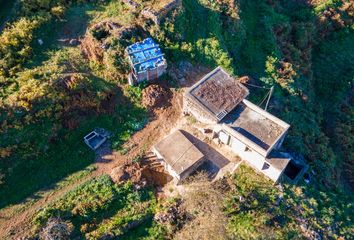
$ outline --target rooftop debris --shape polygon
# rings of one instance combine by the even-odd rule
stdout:
[[[256,109],[250,107],[244,103],[241,103],[223,119],[223,122],[227,124],[232,128],[251,140],[264,149],[268,150],[281,135],[287,130],[287,126],[284,126],[275,121],[264,114]]]
[[[191,87],[186,96],[191,99],[195,101],[204,108],[211,113],[219,120],[226,116],[226,114],[235,108],[249,93],[248,89],[242,85],[235,79],[228,74],[220,67],[218,67],[204,77],[194,85]]]

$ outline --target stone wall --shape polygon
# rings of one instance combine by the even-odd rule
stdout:
[[[141,15],[145,18],[147,19],[151,19],[155,24],[159,25],[161,20],[172,10],[182,5],[182,0],[172,0],[167,4],[163,7],[163,8],[158,11],[154,11],[153,9],[147,8],[141,11]]]
[[[187,115],[187,114],[191,114],[192,115],[199,121],[203,123],[210,124],[216,124],[217,122],[216,118],[210,113],[208,112],[196,103],[187,95],[185,95],[183,101],[183,113]]]

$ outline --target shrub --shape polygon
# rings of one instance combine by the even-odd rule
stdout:
[[[4,30],[0,36],[0,77],[5,77],[13,76],[20,69],[22,65],[30,55],[31,51],[30,43],[32,42],[33,38],[33,31],[38,27],[39,23],[37,20],[31,20],[24,18],[22,18],[15,22],[9,27]]]

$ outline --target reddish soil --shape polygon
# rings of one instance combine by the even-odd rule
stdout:
[[[142,90],[142,105],[148,108],[162,108],[166,107],[169,100],[171,94],[169,90],[159,85],[153,84]]]

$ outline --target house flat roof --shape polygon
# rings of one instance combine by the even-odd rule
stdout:
[[[171,166],[174,171],[179,175],[186,171],[195,164],[203,159],[204,156],[194,145],[179,129],[165,138],[154,146],[155,150],[161,155],[166,163]]]
[[[128,55],[130,63],[134,68],[136,72],[143,72],[147,70],[156,68],[161,65],[165,64],[166,59],[165,61],[164,55],[161,50],[158,44],[156,44],[152,38],[147,38],[142,41],[143,42],[138,42],[131,45],[126,48],[126,51]]]
[[[243,100],[237,107],[224,118],[222,122],[230,127],[231,129],[240,134],[247,139],[261,148],[261,153],[264,155],[269,152],[274,145],[286,132],[290,126],[290,125],[269,113],[260,108],[247,100]]]
[[[218,120],[220,120],[227,115],[226,114],[234,109],[249,93],[248,89],[245,87],[220,67],[218,67],[206,75],[189,89],[186,96],[191,98],[200,105],[204,109],[213,115]]]

